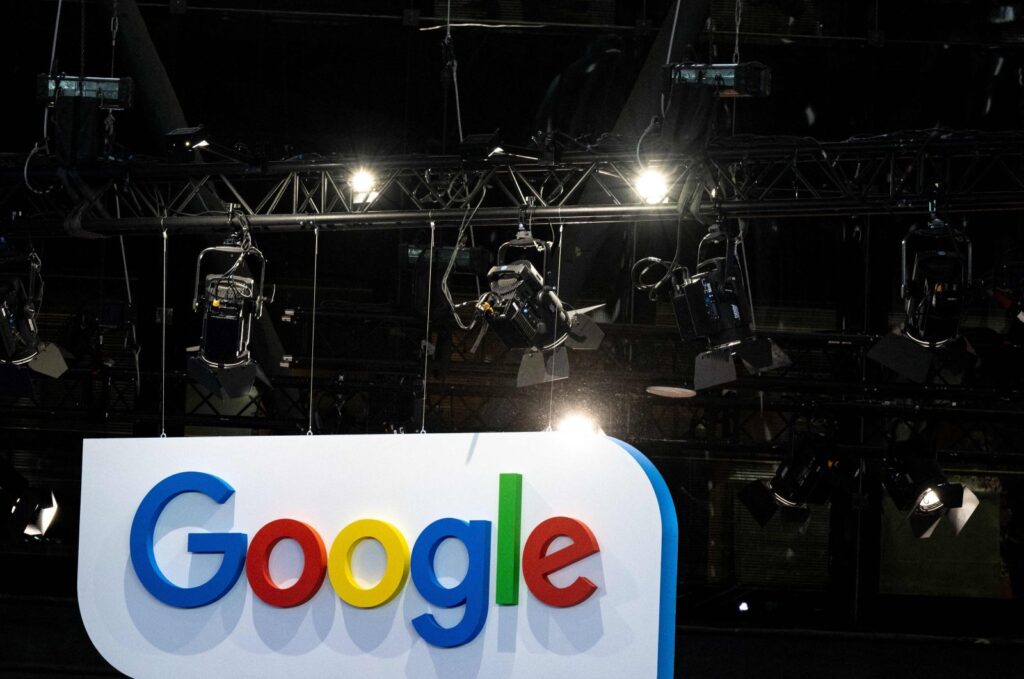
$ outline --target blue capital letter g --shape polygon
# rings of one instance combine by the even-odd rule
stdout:
[[[195,553],[223,553],[223,560],[217,572],[204,584],[189,588],[177,586],[168,580],[157,565],[154,552],[154,533],[157,521],[164,508],[177,496],[189,492],[201,493],[221,505],[235,492],[232,487],[216,476],[199,472],[182,472],[164,479],[148,492],[134,516],[130,533],[130,555],[133,568],[144,587],[156,598],[167,605],[182,608],[196,608],[212,603],[226,594],[237,581],[244,565],[248,537],[243,533],[189,533],[188,538],[188,551]]]

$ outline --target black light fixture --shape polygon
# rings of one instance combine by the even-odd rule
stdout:
[[[39,354],[39,329],[36,325],[36,311],[42,298],[42,290],[32,290],[38,268],[34,266],[28,290],[20,279],[13,278],[0,281],[0,363],[12,366],[24,366]]]
[[[906,441],[894,442],[885,460],[884,485],[897,509],[907,512],[909,525],[916,538],[930,538],[943,516],[948,517],[955,534],[959,533],[979,504],[978,498],[970,489],[958,483],[950,483],[936,461],[933,452],[918,437]]]
[[[476,304],[477,312],[497,334],[508,348],[525,350],[517,378],[517,386],[521,387],[568,378],[569,371],[567,349],[592,350],[600,346],[604,333],[586,313],[599,307],[597,306],[576,310],[566,308],[553,287],[545,284],[544,277],[529,259],[525,258],[506,263],[505,256],[510,249],[524,249],[531,253],[541,255],[541,269],[545,271],[552,243],[533,238],[529,231],[521,229],[516,239],[504,243],[499,249],[496,264],[486,273],[490,290],[482,294]]]
[[[926,382],[937,368],[962,372],[968,363],[960,338],[960,325],[964,314],[966,298],[972,281],[972,244],[963,229],[949,225],[934,214],[934,205],[931,219],[925,228],[912,227],[901,242],[901,294],[904,310],[903,331],[885,335],[868,353],[869,358],[892,370],[902,377],[921,383]]]
[[[232,161],[247,163],[253,162],[256,158],[248,150],[244,144],[235,144],[232,148],[214,141],[204,126],[200,124],[196,126],[177,128],[167,131],[164,136],[167,155],[184,160],[191,160],[194,151],[202,150]]]
[[[213,393],[234,397],[241,396],[249,391],[257,378],[267,383],[266,378],[251,356],[250,343],[253,321],[261,317],[264,304],[273,301],[273,291],[269,297],[264,295],[265,259],[261,251],[253,245],[248,230],[243,228],[240,234],[233,235],[222,245],[204,249],[197,258],[193,304],[193,310],[202,313],[202,333],[197,355],[189,359],[188,371],[191,376]],[[214,254],[228,255],[230,264],[225,270],[204,273],[204,259]],[[254,267],[258,267],[258,274],[252,272]]]
[[[792,439],[790,452],[781,462],[771,480],[754,480],[739,491],[738,497],[762,528],[781,509],[787,513],[788,518],[803,521],[810,515],[809,505],[826,504],[835,488],[844,483],[847,478],[855,478],[860,470],[852,461],[838,452],[824,434],[813,432],[802,432]]]
[[[22,474],[5,458],[0,457],[0,532],[0,542],[15,542],[27,536],[43,537],[47,533],[57,516],[58,508],[56,497],[52,490],[32,487]]]
[[[730,234],[718,224],[713,224],[698,246],[696,271],[692,276],[684,267],[672,272],[673,294],[673,307],[679,331],[684,340],[705,340],[709,348],[698,355],[695,362],[694,386],[697,391],[734,381],[737,377],[736,356],[753,373],[789,366],[789,357],[769,338],[757,336],[754,330],[754,317],[746,271],[741,263],[742,236]],[[722,255],[707,256],[706,247],[722,245]]]
[[[164,135],[167,152],[171,154],[189,154],[194,150],[208,147],[210,143],[204,125],[176,128],[169,131]]]
[[[10,253],[0,257],[0,265],[27,266],[27,272],[9,271],[0,275],[0,367],[4,374],[0,379],[0,390],[13,394],[22,392],[29,382],[28,376],[18,374],[23,366],[52,378],[59,378],[68,368],[60,349],[54,344],[41,341],[36,320],[43,299],[44,285],[41,273],[42,261],[34,250],[25,255]]]
[[[926,348],[937,348],[957,339],[965,305],[965,297],[972,279],[972,243],[963,230],[948,225],[933,215],[926,228],[910,230],[901,243],[901,290],[906,319],[905,336]]]

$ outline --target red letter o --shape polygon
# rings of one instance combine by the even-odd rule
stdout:
[[[310,600],[321,586],[325,576],[327,556],[324,544],[318,533],[310,525],[291,519],[279,519],[266,524],[252,538],[246,559],[246,574],[253,592],[262,600],[272,606],[284,608],[298,606]],[[269,557],[275,546],[283,539],[294,539],[302,549],[304,561],[302,573],[294,584],[286,588],[279,587],[273,580],[269,571]]]

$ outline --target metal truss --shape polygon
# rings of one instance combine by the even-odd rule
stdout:
[[[151,234],[165,227],[169,233],[207,233],[234,229],[242,219],[255,231],[301,231],[319,227],[330,229],[378,229],[458,225],[471,214],[475,225],[494,226],[545,220],[574,224],[647,221],[670,218],[683,211],[693,216],[751,218],[924,214],[933,204],[946,213],[1024,209],[1024,134],[928,130],[825,143],[805,138],[739,137],[720,139],[695,156],[669,155],[647,160],[668,175],[669,197],[664,204],[645,205],[633,186],[640,169],[634,154],[575,152],[544,158],[503,153],[476,160],[453,156],[387,158],[374,161],[318,157],[267,162],[172,163],[160,160],[114,161],[68,171],[44,159],[33,161],[26,174],[38,193],[27,190],[23,178],[24,157],[0,157],[0,207],[17,217],[4,229],[12,234],[31,231],[32,235]],[[360,194],[350,185],[349,178],[361,167],[372,168],[376,179],[373,190]]]
[[[1018,132],[960,132],[932,129],[822,143],[806,137],[782,141],[756,137],[724,138],[706,154],[708,185],[716,187],[715,204],[723,216],[755,218],[892,214],[912,214],[928,211],[931,203],[944,212],[972,212],[1023,209],[1024,201],[1024,135]]]

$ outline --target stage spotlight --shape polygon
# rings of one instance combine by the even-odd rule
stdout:
[[[664,202],[668,192],[668,182],[663,172],[653,168],[647,168],[640,173],[636,178],[634,184],[634,188],[642,200],[648,204],[658,204]]]
[[[44,536],[51,526],[56,518],[58,511],[58,504],[54,493],[50,491],[49,496],[49,500],[41,499],[37,501],[37,509],[34,521],[25,526],[23,533],[29,536]]]
[[[556,431],[573,434],[604,434],[604,432],[595,419],[586,414],[578,413],[570,413],[561,418],[555,428]]]
[[[943,516],[948,516],[955,534],[959,533],[979,504],[978,498],[971,490],[958,483],[950,483],[936,461],[918,440],[902,442],[894,443],[886,460],[884,485],[894,503],[899,510],[908,512],[908,521],[915,537],[926,538],[931,536]]]
[[[34,251],[26,255],[11,255],[3,258],[2,264],[28,264],[27,288],[20,275],[8,274],[0,278],[0,364],[19,366],[30,364],[40,353],[40,343],[36,321],[36,315],[42,301],[44,286],[41,274],[41,260]]]
[[[585,314],[599,306],[575,310],[567,309],[551,286],[545,285],[543,277],[528,259],[504,263],[505,254],[509,248],[530,248],[544,253],[542,268],[546,268],[546,263],[551,244],[531,237],[528,232],[522,231],[519,237],[502,245],[499,249],[497,263],[487,274],[490,290],[482,294],[476,304],[477,313],[483,317],[488,327],[494,329],[509,349],[525,349],[517,379],[517,386],[521,387],[568,378],[569,368],[566,348],[585,350],[597,349],[604,335],[594,321]]]
[[[174,128],[164,135],[166,148],[168,153],[178,155],[187,154],[194,150],[209,147],[210,143],[204,125],[200,125],[192,127]]]
[[[698,246],[696,273],[691,276],[685,268],[673,273],[673,307],[679,331],[684,340],[705,339],[710,349],[698,355],[695,362],[694,386],[697,391],[734,381],[738,377],[734,357],[739,357],[750,372],[755,373],[788,366],[791,360],[770,338],[756,336],[753,330],[753,314],[746,282],[747,276],[737,252],[743,247],[741,238],[732,236],[716,224],[709,227],[709,231]],[[724,244],[724,254],[705,258],[702,253],[708,245]]]
[[[202,332],[197,356],[189,359],[188,373],[212,392],[227,396],[241,396],[249,391],[257,378],[266,382],[266,378],[252,359],[249,348],[253,321],[261,317],[264,304],[273,301],[273,293],[268,297],[264,295],[265,258],[259,249],[254,246],[247,230],[243,230],[240,236],[233,236],[223,245],[204,249],[197,258],[193,305],[193,309],[203,314]],[[202,274],[204,258],[213,254],[228,255],[231,263],[223,272]],[[254,276],[250,265],[259,266],[258,281]]]
[[[834,488],[841,483],[842,475],[854,476],[859,472],[850,461],[845,459],[835,452],[826,436],[819,433],[802,433],[794,439],[791,453],[780,463],[771,481],[755,480],[739,491],[738,497],[759,524],[764,527],[780,508],[787,510],[788,518],[803,521],[810,515],[809,505],[825,504],[830,498]]]
[[[52,491],[40,491],[31,487],[23,475],[5,458],[0,457],[0,526],[3,530],[0,539],[13,542],[21,539],[24,535],[35,536],[42,536],[48,531],[56,517],[57,511],[57,501]]]
[[[934,216],[925,229],[912,228],[904,238],[901,245],[901,289],[906,318],[905,336],[926,348],[937,348],[957,338],[964,310],[965,296],[972,279],[972,243],[962,230],[950,226]]]
[[[379,194],[375,189],[376,185],[376,178],[370,171],[364,168],[360,168],[350,176],[349,184],[352,190],[352,199],[353,203],[366,203],[374,201]]]
[[[933,216],[926,229],[912,228],[903,239],[901,246],[901,291],[905,316],[902,331],[886,334],[869,350],[868,357],[913,382],[924,383],[938,370],[961,375],[974,360],[960,337],[960,325],[964,312],[966,295],[972,279],[972,243],[962,230],[952,227]]]

